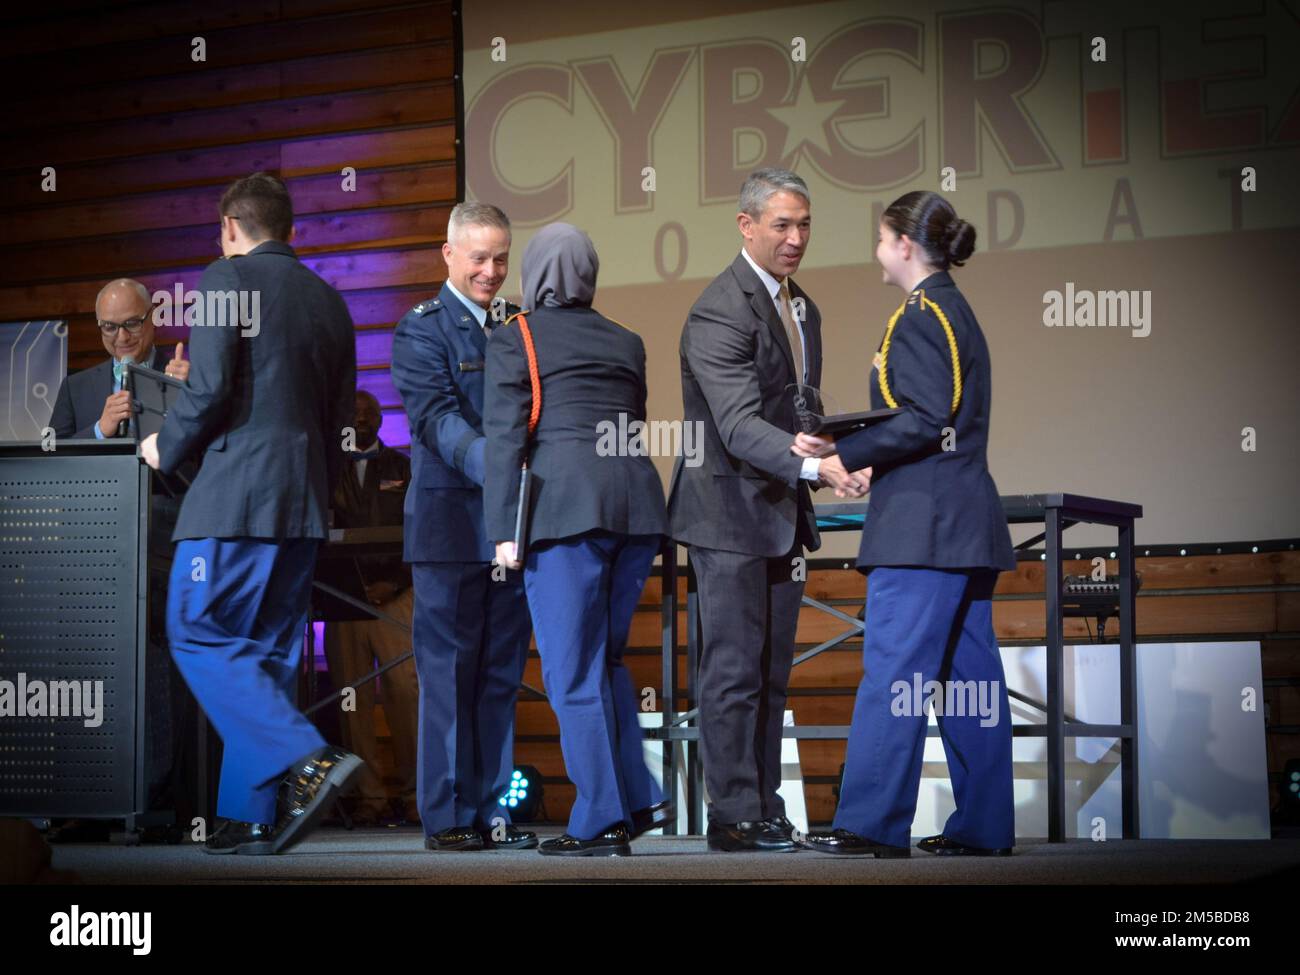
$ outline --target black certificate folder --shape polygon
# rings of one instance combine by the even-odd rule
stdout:
[[[128,364],[128,369],[132,403],[131,434],[138,440],[160,431],[167,412],[186,384],[161,372],[134,364]]]
[[[809,432],[816,434],[842,434],[866,427],[902,412],[900,407],[832,415],[816,418],[815,429]]]

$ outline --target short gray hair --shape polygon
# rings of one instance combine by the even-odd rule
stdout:
[[[107,292],[120,288],[132,288],[146,305],[152,305],[152,296],[146,287],[139,281],[127,278],[119,278],[111,281],[104,285],[97,294],[95,301],[96,312],[99,304]]]
[[[457,204],[451,212],[448,223],[447,240],[454,244],[459,240],[462,230],[468,226],[484,226],[493,227],[503,230],[509,240],[511,236],[511,227],[509,219],[501,209],[493,205],[477,202],[466,201]]]
[[[756,170],[749,175],[742,186],[739,201],[739,210],[758,221],[766,208],[768,200],[777,192],[788,192],[801,196],[807,203],[811,203],[810,193],[804,180],[792,171],[775,167]]]

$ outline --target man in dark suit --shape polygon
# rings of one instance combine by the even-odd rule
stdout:
[[[391,797],[376,772],[377,748],[374,713],[376,680],[357,687],[355,706],[340,715],[342,744],[365,761],[349,816],[355,825],[373,825],[391,816],[393,799],[407,808],[405,818],[413,822],[418,816],[414,800],[416,725],[418,686],[414,662],[408,659],[381,676],[384,714],[390,733],[399,785]],[[384,444],[378,435],[382,419],[380,404],[373,394],[359,389],[356,394],[356,446],[336,484],[332,502],[335,528],[364,528],[402,525],[403,505],[411,475],[410,461],[404,454]],[[344,687],[370,673],[376,661],[382,666],[410,652],[411,634],[385,619],[360,619],[331,623],[325,630],[325,653],[335,687]],[[414,609],[410,568],[395,553],[361,556],[357,560],[367,600],[386,616],[410,626]]]
[[[49,423],[58,438],[101,439],[118,436],[120,424],[130,417],[129,393],[122,388],[122,362],[129,361],[160,370],[184,382],[188,377],[190,365],[184,358],[183,343],[178,344],[170,355],[155,347],[151,299],[148,291],[140,282],[125,278],[111,281],[100,291],[95,304],[96,318],[102,341],[111,359],[91,368],[67,376],[61,384]]]
[[[340,446],[354,409],[355,349],[351,318],[340,294],[299,262],[291,246],[293,211],[286,187],[275,177],[260,173],[235,181],[220,201],[223,258],[206,267],[198,287],[205,301],[190,335],[193,366],[189,383],[167,415],[161,431],[141,441],[142,454],[151,467],[172,473],[187,457],[202,456],[202,465],[180,509],[168,602],[168,629],[174,660],[225,744],[217,811],[227,822],[207,839],[209,853],[280,853],[299,842],[360,769],[359,757],[329,745],[295,705],[294,695],[317,547],[327,537],[329,492],[344,459]]]
[[[463,202],[453,209],[443,250],[448,276],[438,296],[415,307],[398,323],[393,344],[392,375],[410,422],[413,478],[404,509],[404,558],[412,564],[415,598],[413,641],[420,686],[417,798],[428,849],[441,852],[537,846],[536,834],[510,826],[508,808],[499,804],[512,772],[515,703],[529,643],[530,625],[520,572],[492,566],[494,552],[484,529],[482,491],[484,476],[483,400],[485,355],[490,331],[517,309],[492,302],[507,277],[511,236],[508,218],[496,206]]]
[[[707,288],[691,309],[679,343],[685,419],[704,429],[703,464],[692,467],[677,459],[668,504],[673,538],[688,546],[700,596],[701,652],[698,681],[702,761],[710,801],[709,848],[722,851],[789,851],[797,848],[780,796],[782,725],[804,581],[793,563],[805,547],[814,551],[820,544],[808,488],[826,483],[843,496],[861,497],[866,486],[833,455],[820,460],[795,456],[791,449],[796,420],[791,384],[819,385],[822,361],[818,307],[789,278],[802,259],[810,233],[810,197],[804,180],[788,170],[764,169],[751,174],[742,187],[738,218],[743,251]]]

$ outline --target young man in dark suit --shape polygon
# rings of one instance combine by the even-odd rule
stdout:
[[[461,203],[453,209],[443,250],[448,276],[438,296],[416,306],[400,320],[394,337],[392,375],[410,421],[413,483],[407,494],[404,519],[405,559],[412,564],[415,598],[413,641],[420,690],[417,798],[428,850],[443,852],[536,847],[536,834],[510,826],[509,810],[498,802],[508,785],[513,767],[514,714],[531,632],[521,573],[493,567],[494,552],[484,529],[483,503],[484,459],[483,413],[485,352],[491,331],[518,308],[503,305],[495,317],[490,308],[509,271],[510,225],[503,211],[485,203]]]
[[[222,258],[206,268],[197,288],[204,298],[200,323],[191,328],[192,367],[189,384],[169,412],[160,432],[141,441],[142,455],[150,466],[170,474],[189,456],[203,461],[180,509],[168,601],[168,632],[175,662],[225,744],[217,812],[228,821],[207,839],[208,853],[281,853],[301,840],[361,767],[358,757],[328,744],[295,705],[294,695],[317,547],[327,537],[329,492],[344,459],[340,445],[354,409],[355,351],[352,321],[341,295],[299,262],[291,246],[293,210],[286,188],[277,178],[260,173],[236,181],[220,200]]]
[[[49,423],[57,438],[100,439],[116,437],[122,423],[130,418],[129,393],[122,388],[122,363],[128,360],[161,371],[184,382],[188,378],[190,363],[184,359],[183,342],[169,354],[155,347],[151,300],[148,290],[138,281],[123,278],[109,282],[100,291],[95,304],[97,323],[103,344],[111,359],[66,377],[60,387]]]
[[[741,254],[711,283],[691,309],[679,343],[685,420],[704,429],[703,464],[691,467],[679,458],[673,473],[668,508],[673,538],[688,546],[698,585],[702,637],[699,679],[701,750],[709,802],[708,847],[721,851],[789,851],[797,848],[780,796],[782,727],[803,583],[794,571],[794,558],[821,545],[809,494],[810,485],[828,484],[844,496],[861,497],[866,487],[833,456],[824,459],[795,457],[791,449],[796,420],[791,384],[819,385],[822,360],[819,311],[809,297],[788,278],[800,265],[810,234],[810,197],[804,180],[788,170],[764,169],[751,174],[742,187],[737,222],[744,243]]]

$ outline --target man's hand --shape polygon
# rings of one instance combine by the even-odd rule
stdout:
[[[864,493],[870,490],[873,468],[869,467],[853,472],[853,476],[857,479]]]
[[[823,458],[835,452],[836,448],[833,440],[800,432],[796,437],[791,449],[792,453],[805,458]]]
[[[865,484],[860,481],[857,475],[846,471],[838,455],[832,455],[822,459],[819,472],[821,480],[835,489],[836,496],[840,498],[860,498],[865,495],[869,482]]]
[[[504,541],[496,543],[496,553],[495,562],[507,568],[516,570],[521,568],[521,564],[517,558],[516,546],[514,541]]]
[[[157,444],[157,434],[155,433],[146,437],[140,444],[140,452],[144,460],[149,467],[155,470],[160,469],[160,459]]]
[[[378,606],[391,600],[396,594],[396,587],[391,581],[381,580],[364,587],[367,600],[373,605]]]
[[[106,398],[104,408],[98,423],[100,431],[105,437],[115,437],[120,423],[131,415],[130,393],[125,389],[111,394]]]
[[[166,363],[165,374],[183,382],[187,381],[190,368],[190,362],[184,359],[184,342],[179,342],[175,347],[173,358]]]

